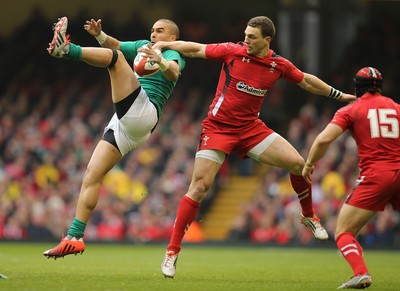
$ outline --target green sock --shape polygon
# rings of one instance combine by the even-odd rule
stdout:
[[[86,227],[86,223],[83,222],[76,218],[74,218],[70,228],[67,233],[70,236],[75,237],[78,239],[84,236],[84,232]]]
[[[72,43],[70,43],[68,48],[68,52],[65,54],[65,58],[72,60],[76,60],[77,61],[81,60],[82,54],[82,48],[78,45],[76,45]]]

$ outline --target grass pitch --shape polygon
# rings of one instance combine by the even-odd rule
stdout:
[[[352,275],[350,268],[338,252],[333,249],[251,247],[219,246],[200,246],[184,245],[177,266],[177,273],[174,279],[166,279],[161,275],[160,266],[165,250],[165,246],[149,246],[109,244],[103,245],[88,243],[84,255],[70,255],[62,259],[47,259],[42,255],[43,251],[53,246],[53,244],[6,243],[0,241],[0,274],[6,275],[9,279],[0,279],[0,290],[110,290],[171,290],[175,291],[186,290],[254,290],[334,290]],[[367,250],[364,255],[373,278],[373,283],[369,290],[400,290],[400,251],[390,251],[392,252]]]

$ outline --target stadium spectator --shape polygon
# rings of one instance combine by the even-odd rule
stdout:
[[[77,204],[76,214],[66,236],[62,238],[60,243],[55,247],[44,252],[44,256],[57,258],[76,253],[82,253],[85,248],[83,238],[86,226],[98,201],[100,192],[100,186],[106,174],[130,151],[142,145],[147,141],[158,122],[165,104],[169,98],[185,65],[185,61],[177,52],[170,50],[165,52],[161,55],[151,48],[151,44],[161,40],[168,41],[175,41],[179,36],[179,29],[173,21],[165,19],[161,19],[155,22],[151,30],[150,40],[140,40],[133,42],[122,42],[105,34],[102,30],[101,20],[96,21],[92,19],[83,26],[89,34],[93,35],[104,48],[95,48],[81,47],[70,42],[66,34],[68,23],[67,17],[61,17],[53,28],[54,35],[48,49],[50,55],[57,58],[62,57],[72,60],[83,61],[93,66],[107,68],[110,76],[112,96],[115,113],[104,131],[103,137],[96,147],[85,172]],[[125,58],[134,60],[140,50],[152,61],[159,65],[160,71],[153,75],[145,78],[136,75]],[[120,218],[115,216],[115,212],[107,210],[104,214],[111,219],[105,224],[97,225],[103,238],[118,238],[123,236]],[[147,45],[146,49],[141,47]]]
[[[322,158],[327,151],[329,145],[348,129],[357,143],[360,173],[355,186],[346,199],[339,213],[335,235],[337,247],[352,269],[354,275],[350,280],[342,284],[338,289],[358,288],[365,288],[371,286],[372,280],[363,257],[363,249],[355,237],[365,225],[375,216],[378,211],[383,211],[387,205],[391,204],[394,210],[400,211],[400,152],[398,148],[400,141],[399,129],[400,119],[400,105],[388,97],[382,95],[382,75],[375,67],[364,67],[358,71],[354,79],[355,90],[358,100],[338,110],[332,120],[316,138],[312,145],[302,173],[306,180],[311,184],[311,175],[314,170],[314,164]]]
[[[176,270],[176,261],[181,248],[181,243],[186,231],[195,218],[201,202],[207,194],[226,156],[233,152],[237,153],[242,159],[251,158],[261,163],[282,168],[290,172],[290,176],[293,187],[298,196],[302,208],[301,219],[304,225],[310,228],[316,239],[327,240],[328,235],[313,210],[311,188],[301,175],[301,170],[304,164],[304,160],[292,145],[285,139],[264,124],[259,117],[262,104],[267,93],[281,77],[312,93],[337,99],[341,101],[354,101],[355,96],[338,91],[313,75],[302,72],[286,59],[277,55],[269,46],[275,34],[275,26],[269,18],[264,16],[251,18],[246,28],[244,42],[236,44],[232,43],[204,44],[180,41],[170,42],[159,42],[154,46],[161,49],[173,49],[188,57],[209,59],[221,61],[223,65],[215,97],[210,107],[207,118],[202,122],[203,128],[197,151],[192,181],[187,192],[178,207],[175,225],[161,268],[165,277],[174,278]],[[286,234],[282,241],[288,239]]]

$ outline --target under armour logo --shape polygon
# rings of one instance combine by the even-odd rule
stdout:
[[[250,58],[243,57],[242,60],[242,62],[245,62],[250,63]]]

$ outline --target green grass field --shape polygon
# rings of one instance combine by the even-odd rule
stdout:
[[[165,246],[150,246],[105,244],[87,244],[85,254],[76,256],[71,255],[61,259],[46,259],[41,253],[54,245],[50,244],[7,243],[0,242],[0,274],[6,275],[9,279],[0,279],[0,290],[153,290],[255,290],[334,290],[351,276],[351,270],[338,252],[334,249],[251,247],[217,246],[184,246],[177,265],[177,274],[174,279],[165,279],[160,272],[160,266]],[[369,290],[400,290],[400,251],[378,251],[366,250],[365,258],[373,277],[373,284]]]

